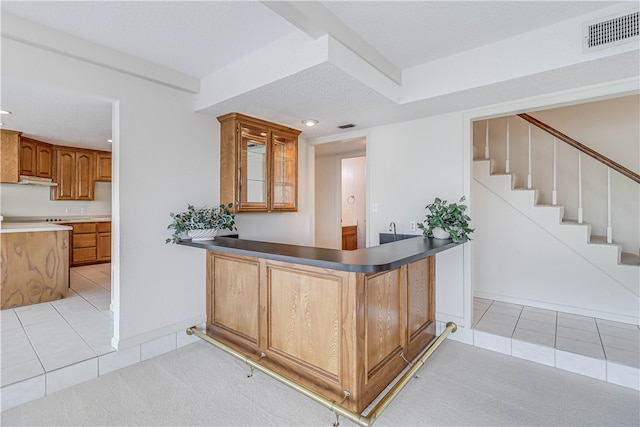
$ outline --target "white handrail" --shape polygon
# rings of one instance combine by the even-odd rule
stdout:
[[[509,121],[509,117],[507,117],[506,120],[506,137],[507,135],[506,144],[506,152],[505,171],[506,173],[510,173],[510,134]]]
[[[532,161],[531,128],[531,124],[529,124],[528,129],[528,171],[527,184],[527,188],[530,189],[532,188]]]
[[[611,204],[611,168],[607,166],[607,243],[612,243],[612,225]]]
[[[485,139],[485,159],[487,160],[490,158],[489,153],[489,121],[487,118],[486,122]]]
[[[578,223],[583,224],[583,210],[582,177],[582,162],[581,153],[582,152],[578,151]]]
[[[553,178],[552,201],[552,205],[557,205],[557,140],[554,136],[553,143],[553,173],[552,171]]]

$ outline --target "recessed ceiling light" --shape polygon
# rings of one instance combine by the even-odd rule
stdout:
[[[319,123],[318,120],[312,119],[306,119],[301,122],[307,126],[311,127]]]
[[[6,110],[0,110],[0,114],[6,115],[13,114],[10,111]]]
[[[107,141],[108,143],[112,143],[112,139],[108,139]]]

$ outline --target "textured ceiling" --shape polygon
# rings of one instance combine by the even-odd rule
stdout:
[[[195,77],[202,77],[261,48],[301,30],[260,2],[252,1],[219,1],[61,2],[57,1],[31,2],[2,0],[0,10]],[[323,63],[217,104],[202,111],[213,116],[237,111],[275,121],[302,130],[305,139],[338,133],[337,125],[351,123],[363,128],[483,105],[607,80],[616,75],[626,77],[631,69],[637,74],[638,59],[636,51],[621,58],[611,58],[576,67],[571,73],[547,72],[526,81],[519,79],[402,105],[395,103],[330,63]],[[464,2],[440,1],[397,2],[397,1],[322,2],[327,9],[400,69],[422,64],[621,2],[585,1],[528,1],[504,2],[474,1]],[[14,81],[2,76],[2,106],[17,113],[3,119],[9,128],[23,130],[27,135],[70,145],[84,144],[105,150],[104,141],[111,137],[110,102],[79,94],[62,94],[58,88],[42,88],[25,81]],[[305,128],[299,121],[305,118],[315,118],[321,122],[316,128]]]
[[[398,67],[404,69],[491,43],[612,5],[612,2],[599,1],[405,1],[324,1],[324,5]]]

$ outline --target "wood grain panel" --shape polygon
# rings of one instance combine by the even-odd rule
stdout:
[[[0,182],[7,183],[17,183],[19,180],[19,144],[20,132],[0,129]]]
[[[6,233],[0,234],[0,266],[1,276],[0,285],[1,305],[2,309],[22,306],[59,299],[67,295],[69,286],[69,231],[19,233]]]
[[[95,180],[99,181],[112,182],[112,154],[109,152],[102,152],[98,151],[96,154],[96,169]]]
[[[341,282],[338,277],[322,276],[298,270],[268,266],[267,283],[269,306],[268,333],[269,349],[291,357],[336,377],[339,375],[341,314]]]
[[[398,352],[402,345],[402,328],[404,323],[401,317],[401,306],[400,269],[396,269],[388,272],[369,277],[366,284],[366,314],[367,322],[366,339],[367,369],[369,377],[373,375],[389,357]]]
[[[408,265],[408,320],[409,334],[412,335],[422,329],[426,323],[430,321],[429,304],[429,264],[426,262],[418,261]]]
[[[213,324],[224,327],[228,330],[248,338],[256,344],[258,340],[259,323],[258,316],[259,294],[259,265],[258,261],[252,261],[216,256],[213,262],[213,273],[214,287],[211,296],[212,318]]]

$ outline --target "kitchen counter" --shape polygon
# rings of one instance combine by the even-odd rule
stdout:
[[[416,236],[416,238],[402,240],[378,246],[348,251],[257,241],[220,237],[216,237],[214,241],[195,242],[188,240],[183,240],[178,244],[205,249],[273,260],[344,271],[368,273],[388,271],[418,260],[423,259],[462,243],[455,243],[450,240],[441,240]]]
[[[72,230],[73,227],[44,222],[4,222],[0,222],[0,233],[4,234],[7,233],[19,233],[36,232],[59,231]]]
[[[71,223],[94,222],[111,222],[111,215],[98,215],[92,216],[88,215],[74,216],[68,216],[52,215],[50,216],[21,216],[9,217],[5,216],[1,224],[10,223],[30,223],[35,222],[58,223]]]

